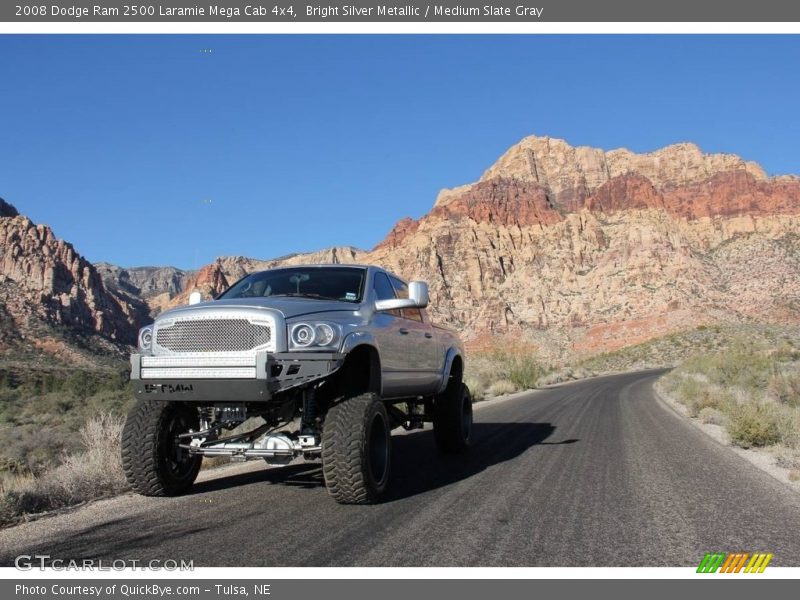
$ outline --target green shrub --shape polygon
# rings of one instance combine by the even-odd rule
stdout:
[[[768,389],[778,402],[794,408],[800,408],[800,372],[787,373],[783,372],[772,376],[769,382]]]
[[[473,399],[477,401],[490,396],[499,395],[521,390],[534,389],[538,382],[547,371],[538,361],[535,355],[530,353],[512,353],[500,351],[473,354],[467,357],[464,380],[472,393]]]
[[[696,355],[688,359],[680,366],[679,371],[686,373],[702,373],[712,383],[722,387],[736,387],[751,391],[764,390],[773,372],[773,359],[763,350],[749,346],[743,341],[736,341],[727,349],[711,354]]]
[[[520,390],[534,389],[539,379],[546,373],[546,369],[540,364],[535,355],[531,353],[519,354],[503,352],[495,352],[494,357],[500,367],[499,379],[506,379],[516,386]]]
[[[756,404],[741,404],[730,410],[726,427],[733,443],[744,448],[770,446],[781,442],[781,433],[780,418],[772,405],[761,403]]]
[[[705,408],[717,409],[721,406],[721,400],[720,395],[709,385],[691,376],[686,376],[681,378],[675,387],[675,391],[683,403],[687,406],[690,416],[697,417]]]

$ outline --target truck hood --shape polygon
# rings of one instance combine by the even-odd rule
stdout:
[[[182,316],[195,311],[213,310],[230,308],[255,309],[270,309],[279,311],[286,319],[318,313],[331,312],[347,312],[352,313],[359,310],[360,305],[356,303],[289,297],[266,298],[247,298],[209,301],[189,306],[183,306],[171,309],[158,315],[157,320],[168,318]]]

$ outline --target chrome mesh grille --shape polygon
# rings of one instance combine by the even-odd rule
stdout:
[[[181,353],[229,352],[245,352],[270,343],[272,335],[271,327],[264,325],[254,325],[245,319],[235,318],[225,318],[221,319],[199,319],[179,321],[170,326],[156,329],[156,344],[172,352]]]

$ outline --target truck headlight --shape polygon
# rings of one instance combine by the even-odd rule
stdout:
[[[152,349],[153,335],[153,326],[149,325],[140,329],[138,337],[138,346],[140,351],[148,352]]]
[[[291,338],[294,345],[300,347],[307,347],[313,344],[315,340],[315,332],[313,327],[304,323],[295,325],[292,329]]]
[[[330,349],[337,345],[341,336],[341,331],[339,326],[333,323],[321,322],[304,322],[290,325],[289,336],[290,346],[290,350],[313,349]]]

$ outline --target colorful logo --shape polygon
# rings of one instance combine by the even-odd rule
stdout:
[[[744,552],[732,553],[716,552],[718,553],[706,553],[697,569],[696,573],[737,573],[741,572],[746,573],[763,573],[766,568],[773,557],[773,553],[748,553]]]

